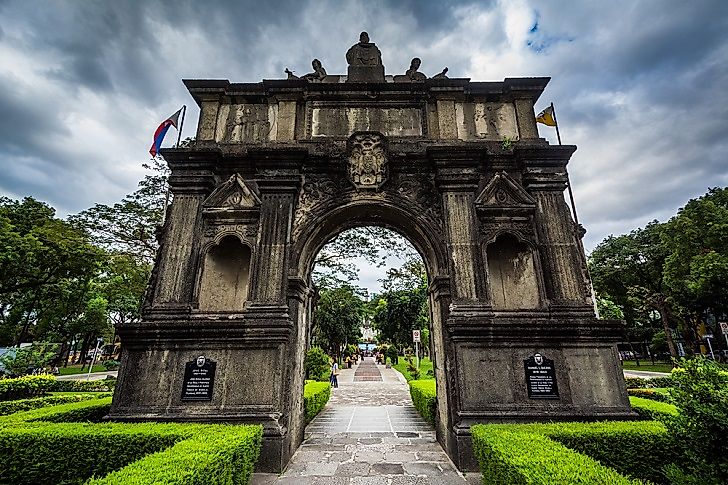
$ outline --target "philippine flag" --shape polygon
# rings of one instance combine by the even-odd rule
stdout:
[[[162,142],[170,126],[175,126],[173,127],[178,128],[178,120],[180,115],[184,108],[184,106],[171,116],[162,122],[156,130],[154,134],[154,140],[149,152],[153,156],[151,157],[156,157],[159,151]]]

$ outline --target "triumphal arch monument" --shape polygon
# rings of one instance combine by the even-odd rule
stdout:
[[[631,414],[616,348],[622,322],[596,319],[581,239],[584,230],[575,223],[564,197],[568,162],[577,147],[550,145],[537,131],[533,109],[550,78],[510,78],[492,83],[447,77],[447,68],[431,78],[419,71],[419,58],[401,75],[386,75],[380,50],[365,34],[347,51],[348,74],[328,75],[320,60],[313,61],[314,72],[299,77],[287,69],[288,79],[233,84],[226,80],[184,80],[200,111],[196,140],[187,147],[161,150],[171,169],[172,204],[160,236],[161,244],[140,323],[117,328],[125,347],[110,419],[258,423],[264,426],[264,441],[259,470],[281,471],[303,438],[303,358],[310,340],[314,294],[311,273],[315,256],[324,244],[345,229],[366,225],[384,226],[405,235],[421,254],[427,267],[437,398],[436,436],[460,469],[474,468],[469,427],[480,422],[622,418]]]

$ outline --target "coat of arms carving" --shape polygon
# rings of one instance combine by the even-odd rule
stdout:
[[[379,189],[387,179],[385,141],[384,137],[380,133],[366,132],[360,132],[354,134],[349,140],[350,155],[349,158],[349,175],[352,182],[357,188],[364,189]]]

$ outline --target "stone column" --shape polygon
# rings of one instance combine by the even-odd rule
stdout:
[[[195,248],[198,242],[196,236],[200,231],[202,203],[214,185],[214,176],[208,171],[198,171],[192,176],[180,172],[174,166],[174,162],[169,161],[173,171],[170,180],[170,188],[173,195],[173,201],[169,210],[158,263],[159,272],[156,283],[153,302],[165,306],[190,305],[192,298],[192,291],[194,286]]]
[[[547,169],[544,161],[527,161],[524,176],[525,185],[536,200],[537,207],[535,217],[543,270],[550,307],[565,306],[569,307],[582,306],[589,307],[591,312],[590,292],[587,286],[588,280],[583,272],[581,248],[576,227],[563,194],[566,187],[565,159],[562,166],[553,167],[553,159]]]
[[[216,96],[211,98],[203,98],[200,109],[200,114],[196,139],[198,141],[214,141],[216,132],[218,113],[220,105],[219,97]]]
[[[286,262],[287,249],[290,238],[294,200],[298,182],[293,180],[268,180],[258,182],[261,193],[260,225],[256,255],[253,265],[254,278],[251,290],[251,299],[255,304],[272,305],[285,305]]]

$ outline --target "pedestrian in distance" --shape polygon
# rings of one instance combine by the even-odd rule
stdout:
[[[331,369],[330,382],[333,388],[338,388],[338,379],[339,369],[338,364],[335,360],[331,367]]]

